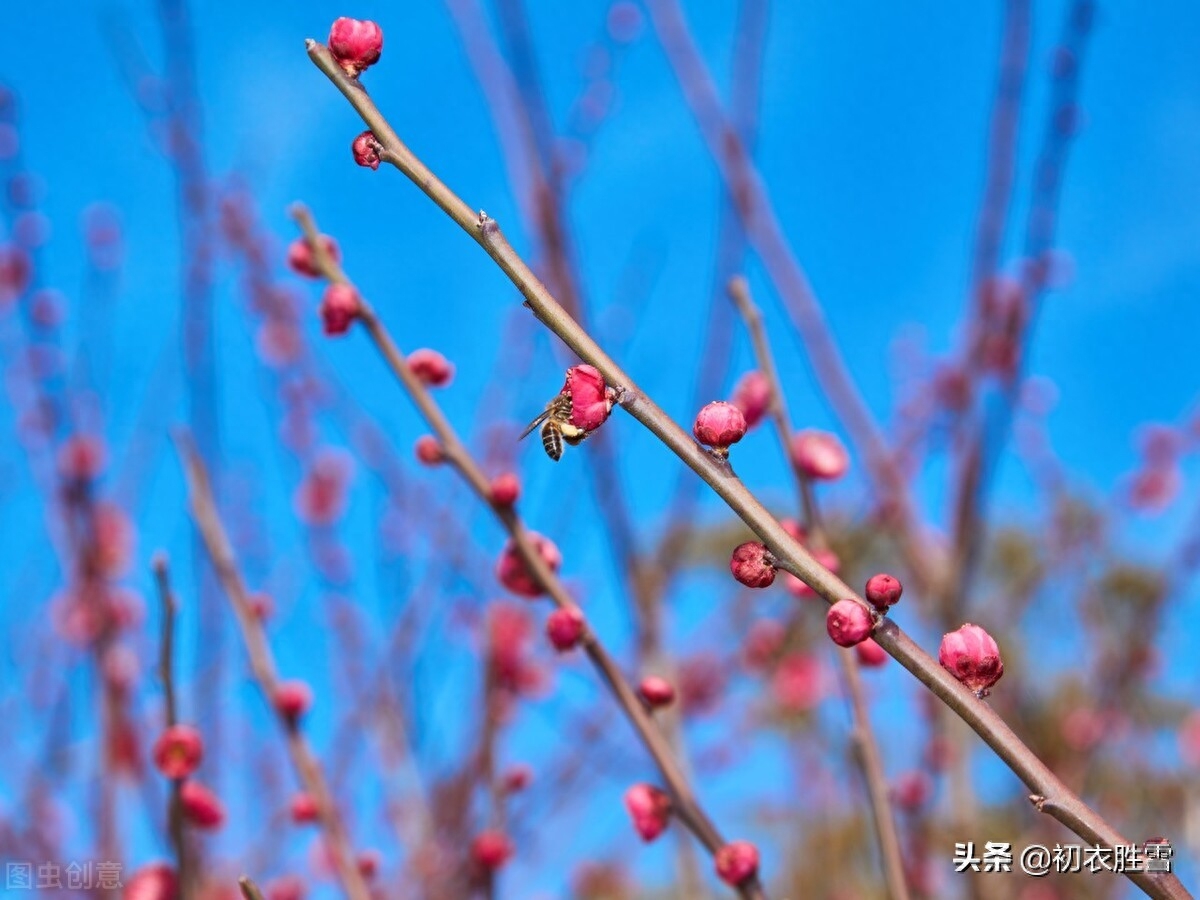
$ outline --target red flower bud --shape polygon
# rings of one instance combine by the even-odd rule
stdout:
[[[98,477],[104,469],[106,456],[104,441],[98,437],[82,434],[76,434],[67,439],[60,448],[57,460],[59,472],[64,479],[80,482],[91,481]]]
[[[566,652],[577,646],[584,632],[585,622],[583,614],[577,607],[555,609],[549,616],[546,623],[546,632],[552,645],[560,652]]]
[[[304,881],[296,875],[284,875],[274,879],[263,887],[263,895],[266,900],[304,900],[307,893],[307,888]]]
[[[506,770],[503,776],[503,786],[507,792],[514,793],[522,791],[529,786],[533,778],[533,771],[530,766],[522,764],[512,766]]]
[[[289,246],[287,256],[287,264],[293,271],[302,276],[310,278],[318,278],[322,274],[317,267],[312,249],[307,239],[302,237],[294,240]],[[341,260],[340,249],[336,241],[330,235],[320,235],[318,239],[328,257],[336,264]]]
[[[899,580],[893,576],[885,573],[880,573],[871,577],[866,584],[865,593],[866,599],[881,612],[886,612],[889,607],[897,603],[901,597],[903,588]]]
[[[796,520],[789,518],[779,519],[780,526],[795,540],[802,545],[806,545],[807,541],[807,532]]]
[[[217,796],[209,789],[195,780],[188,780],[183,783],[180,794],[182,812],[187,821],[199,828],[208,830],[219,828],[224,822],[226,813],[223,805]]]
[[[986,696],[1003,674],[1004,668],[996,642],[982,627],[968,623],[953,632],[944,635],[939,648],[939,663],[979,697]]]
[[[520,555],[514,542],[510,539],[506,544],[497,562],[496,577],[511,593],[528,598],[535,598],[543,594],[544,590],[531,573]],[[528,539],[542,560],[551,571],[556,573],[561,566],[562,556],[556,545],[547,538],[535,532],[528,532]]]
[[[817,592],[800,579],[786,572],[784,582],[788,591],[795,597],[802,598],[817,597]],[[836,554],[829,550],[823,550],[813,553],[814,560],[831,572],[836,573],[840,570],[840,560]]]
[[[731,555],[730,568],[735,579],[745,586],[753,588],[766,588],[774,582],[776,572],[773,558],[764,544],[752,541],[740,544]]]
[[[471,853],[473,859],[483,870],[494,871],[502,867],[513,855],[513,847],[507,836],[500,831],[488,830],[477,835],[472,844]]]
[[[372,21],[342,17],[335,20],[331,28],[328,41],[328,48],[333,57],[351,78],[356,78],[364,70],[378,61],[381,55],[383,40],[381,27]]]
[[[759,852],[753,843],[738,840],[727,844],[719,849],[714,858],[716,872],[721,880],[732,886],[740,885],[757,874],[759,863]]]
[[[298,722],[299,718],[307,712],[311,706],[313,698],[312,691],[308,684],[299,680],[292,680],[280,683],[276,688],[274,696],[274,704],[277,712],[288,724],[293,726]]]
[[[379,851],[374,849],[369,849],[358,854],[356,861],[356,865],[363,878],[370,881],[376,875],[381,864],[381,856]]]
[[[407,359],[408,366],[422,383],[430,387],[443,387],[449,384],[453,377],[455,368],[442,354],[434,350],[426,348],[421,348],[412,352]]]
[[[428,466],[438,465],[445,461],[445,455],[443,447],[439,440],[431,435],[423,435],[417,441],[414,448],[415,455],[419,462]]]
[[[500,506],[512,506],[519,497],[521,485],[518,477],[514,473],[505,472],[492,479],[490,483],[489,490],[492,502]]]
[[[859,662],[862,666],[872,668],[884,665],[889,657],[886,651],[874,640],[868,638],[855,645],[855,649]]]
[[[346,333],[362,312],[361,296],[353,286],[342,283],[332,283],[325,290],[319,310],[325,334],[332,336]]]
[[[660,835],[668,826],[672,809],[670,797],[663,791],[649,784],[641,783],[632,786],[625,793],[624,802],[636,830],[644,842],[650,842]]]
[[[176,900],[178,893],[178,881],[175,870],[172,866],[164,862],[146,864],[134,872],[125,883],[122,896],[124,900]]]
[[[723,401],[715,401],[702,408],[698,414],[693,427],[693,434],[700,443],[710,447],[714,453],[723,457],[728,456],[728,447],[742,439],[747,429],[746,419],[739,408]]]
[[[613,403],[613,395],[599,371],[592,366],[581,364],[568,369],[565,382],[561,392],[570,396],[572,402],[570,420],[571,424],[588,432],[597,428],[605,422],[611,411]]]
[[[319,815],[319,807],[315,798],[307,792],[299,792],[292,797],[290,804],[290,813],[293,822],[297,824],[306,824],[318,821]]]
[[[355,161],[359,166],[368,167],[374,170],[378,169],[380,162],[380,150],[383,148],[371,130],[366,130],[358,135],[352,143],[352,153]]]
[[[907,811],[917,810],[927,802],[933,790],[933,786],[930,777],[925,773],[919,770],[911,770],[898,776],[893,785],[891,791],[892,798],[898,807]]]
[[[793,463],[804,475],[815,480],[835,480],[842,477],[848,469],[849,459],[847,452],[837,437],[831,433],[814,430],[806,430],[798,433],[792,438],[791,451]]]
[[[865,640],[871,632],[874,625],[871,614],[864,605],[853,599],[844,599],[832,605],[827,614],[826,626],[828,634],[834,642],[843,647],[851,647]]]
[[[248,598],[249,607],[251,612],[260,622],[268,620],[274,612],[274,602],[272,596],[265,592],[257,592]]]
[[[187,725],[175,725],[166,729],[158,738],[153,748],[153,756],[155,765],[162,774],[171,779],[180,779],[188,777],[196,770],[203,756],[203,741],[197,729]]]
[[[764,418],[770,407],[772,396],[770,385],[766,377],[758,369],[745,373],[735,386],[730,402],[742,412],[748,429],[752,429]]]
[[[657,676],[648,676],[643,678],[638,687],[638,691],[643,700],[652,708],[659,708],[667,706],[674,702],[676,694],[674,687],[667,679]]]

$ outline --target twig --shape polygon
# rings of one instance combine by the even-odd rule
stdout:
[[[593,365],[620,394],[619,404],[698,474],[763,541],[784,570],[800,578],[830,603],[849,597],[866,604],[849,586],[815,561],[726,466],[715,459],[636,387],[632,380],[559,305],[501,233],[498,224],[484,214],[475,212],[406,147],[358,82],[347,77],[322,44],[309,38],[305,44],[311,60],[346,97],[379,141],[381,159],[395,166],[484,249],[522,294],[533,314],[588,364]],[[1037,795],[1056,798],[1055,804],[1044,804],[1044,810],[1090,843],[1112,846],[1129,843],[1107,821],[1088,807],[1017,737],[999,715],[945,670],[885,616],[876,627],[875,640],[975,730],[1017,776]],[[418,390],[412,395],[420,408],[427,396],[369,310],[365,323],[406,386]],[[1126,873],[1130,879],[1152,897],[1174,900],[1191,896],[1174,875]],[[636,699],[609,662],[606,656],[592,656],[637,724]],[[538,556],[524,543],[520,552],[540,582],[549,587],[557,582]],[[461,447],[451,431],[450,460]],[[429,424],[445,421],[435,406]],[[479,472],[477,490],[485,485]],[[555,602],[571,602],[565,594]],[[464,472],[475,488],[477,480]],[[515,519],[512,527],[523,534]]]
[[[251,609],[247,591],[231,545],[217,510],[204,464],[187,433],[176,435],[176,443],[188,484],[193,518],[220,582],[233,607],[249,658],[252,672],[269,706],[274,710],[274,700],[280,683],[273,655],[260,622]],[[318,760],[303,732],[298,727],[286,726],[284,730],[288,749],[297,778],[317,804],[321,825],[343,888],[351,900],[369,900],[369,890],[355,863],[349,840]]]
[[[152,566],[160,600],[162,620],[159,671],[164,693],[166,727],[174,726],[178,722],[173,660],[174,654],[174,620],[178,605],[170,581],[168,557],[160,551],[153,557]],[[187,850],[182,808],[182,794],[183,778],[172,779],[168,804],[168,824],[170,839],[175,853],[181,899],[186,900],[192,896],[190,859]]]
[[[251,880],[249,876],[243,875],[238,878],[238,885],[245,900],[264,900],[263,896],[260,890],[253,880]]]

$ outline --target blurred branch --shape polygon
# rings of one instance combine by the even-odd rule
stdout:
[[[164,691],[165,723],[168,729],[177,723],[176,692],[173,670],[174,646],[174,625],[178,604],[171,587],[168,560],[165,554],[160,551],[153,556],[152,567],[160,600],[162,623],[160,649],[159,672]],[[171,782],[168,806],[168,829],[176,860],[181,899],[188,900],[192,895],[192,882],[191,862],[187,850],[182,811],[182,789],[184,778],[173,778]]]

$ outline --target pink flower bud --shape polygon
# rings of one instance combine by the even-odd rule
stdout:
[[[443,387],[449,384],[453,377],[455,368],[442,354],[432,349],[424,348],[413,351],[407,358],[407,364],[412,371],[423,384],[430,387]]]
[[[984,697],[1003,674],[1004,669],[996,641],[980,626],[968,623],[953,632],[944,635],[939,648],[939,663],[979,697]]]
[[[352,151],[355,162],[360,166],[377,170],[380,163],[380,153],[382,146],[371,130],[366,130],[358,135],[352,143]]]
[[[512,593],[528,598],[535,598],[542,595],[544,591],[520,555],[514,542],[510,538],[502,551],[496,566],[496,578]],[[556,545],[547,538],[535,532],[528,532],[530,543],[551,572],[557,573],[562,563],[562,556]]]
[[[124,900],[176,900],[178,893],[178,881],[174,867],[164,862],[146,864],[134,872],[125,882],[122,896]]]
[[[361,852],[356,859],[356,865],[363,878],[370,881],[376,875],[381,864],[381,856],[379,850],[371,849]]]
[[[493,830],[487,830],[477,835],[472,844],[471,853],[472,858],[478,866],[487,871],[495,871],[502,867],[513,855],[513,847],[507,836],[501,832]]]
[[[251,595],[248,599],[249,607],[252,614],[258,621],[263,622],[269,619],[274,611],[274,602],[272,596],[265,592],[258,592]]]
[[[652,708],[659,708],[667,706],[674,702],[676,694],[674,687],[667,679],[657,676],[648,676],[642,679],[638,687],[638,692],[644,701]]]
[[[435,437],[431,435],[423,435],[417,441],[414,448],[415,456],[423,465],[432,466],[445,462],[445,454],[441,442]]]
[[[374,21],[340,17],[334,21],[329,35],[328,46],[330,53],[351,78],[356,78],[364,70],[378,61],[381,55],[383,40],[382,30]]]
[[[777,667],[771,686],[775,701],[785,711],[791,713],[803,713],[813,708],[822,698],[824,691],[824,681],[821,667],[815,658],[803,654],[795,653],[784,658]]]
[[[776,571],[774,565],[774,559],[764,544],[758,542],[750,541],[737,546],[731,555],[730,568],[735,579],[745,586],[753,588],[766,588],[774,582]]]
[[[608,387],[599,371],[592,366],[581,364],[568,369],[565,382],[561,392],[570,396],[572,402],[570,420],[571,424],[588,432],[597,428],[605,422],[611,411],[613,403],[613,393]]]
[[[795,540],[802,545],[806,545],[808,536],[806,531],[796,520],[789,518],[779,519],[780,526]]]
[[[755,845],[749,842],[738,840],[725,845],[718,850],[714,858],[716,872],[722,881],[732,886],[736,886],[748,880],[757,874],[759,863],[759,854]]]
[[[865,593],[866,599],[881,612],[886,612],[888,608],[898,602],[902,594],[903,587],[899,580],[890,574],[880,573],[871,577],[866,584]]]
[[[510,766],[505,772],[502,779],[504,789],[510,793],[516,793],[525,790],[533,780],[533,771],[530,766],[523,764]]]
[[[810,598],[818,596],[817,592],[800,579],[786,572],[784,582],[789,593],[798,598]],[[821,550],[813,554],[814,559],[823,567],[834,573],[838,572],[840,568],[840,560],[836,554],[829,550]]]
[[[296,875],[283,875],[267,883],[263,888],[263,895],[266,900],[304,900],[307,893],[307,888],[304,881]]]
[[[79,482],[93,481],[104,469],[106,457],[105,445],[102,439],[90,435],[76,434],[67,439],[60,448],[57,460],[59,472],[64,479]]]
[[[761,619],[753,623],[747,632],[742,648],[743,664],[752,671],[761,671],[766,669],[782,649],[786,638],[786,633],[782,624],[772,619]]]
[[[158,738],[153,748],[153,756],[155,765],[162,774],[171,779],[181,779],[190,776],[197,768],[203,756],[203,743],[199,730],[187,725],[175,725],[166,729]]]
[[[728,456],[728,447],[742,439],[747,429],[746,419],[739,408],[723,401],[715,401],[702,408],[698,414],[693,427],[693,434],[700,443],[710,447],[719,456]]]
[[[625,793],[624,802],[635,829],[644,842],[650,842],[660,835],[668,826],[672,809],[670,797],[663,791],[649,784],[639,783],[629,788]]]
[[[187,780],[182,785],[180,794],[182,812],[186,820],[197,827],[206,830],[219,828],[223,824],[226,815],[224,807],[218,797],[209,789],[195,780]]]
[[[770,385],[766,377],[757,369],[744,374],[736,385],[730,402],[741,411],[744,417],[747,429],[752,429],[762,420],[770,408],[772,397]]]
[[[322,274],[317,267],[315,258],[311,247],[307,239],[302,237],[294,240],[289,246],[287,256],[287,264],[293,271],[302,276],[310,278],[319,278]],[[336,241],[330,235],[320,235],[318,239],[328,257],[336,264],[341,260],[340,249]]]
[[[332,283],[325,290],[319,310],[325,334],[331,336],[345,334],[362,312],[361,298],[358,292],[353,286],[342,283]]]
[[[849,458],[847,452],[837,437],[831,433],[814,430],[806,430],[798,433],[792,438],[791,451],[793,463],[804,475],[815,480],[836,480],[845,474],[849,465]]]
[[[297,824],[306,824],[316,822],[319,817],[319,807],[315,798],[307,792],[299,792],[292,797],[290,804],[290,814],[293,822]]]
[[[888,655],[881,645],[869,638],[855,645],[855,649],[860,665],[870,668],[880,667],[886,663]]]
[[[551,643],[558,652],[566,652],[577,646],[583,636],[585,624],[584,616],[577,607],[555,609],[549,616],[546,623],[546,632]]]
[[[290,726],[295,726],[301,716],[305,714],[311,706],[313,698],[312,691],[308,684],[301,680],[282,681],[276,688],[273,700],[276,711]]]
[[[900,808],[907,811],[914,811],[925,805],[933,791],[933,785],[929,775],[919,770],[911,770],[898,776],[891,789],[891,795],[896,805]]]
[[[499,475],[491,480],[489,489],[492,502],[500,506],[513,506],[520,495],[520,481],[514,473],[507,472]]]
[[[853,599],[844,599],[832,605],[827,614],[826,625],[828,634],[834,642],[843,647],[851,647],[865,640],[874,628],[871,614],[864,605]]]

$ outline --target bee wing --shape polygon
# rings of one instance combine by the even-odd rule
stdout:
[[[522,440],[530,434],[549,418],[554,410],[548,406],[544,411],[527,426],[517,440]]]

